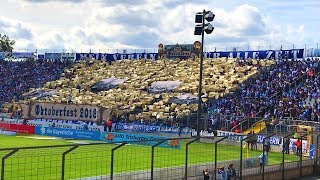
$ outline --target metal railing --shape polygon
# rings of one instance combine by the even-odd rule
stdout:
[[[306,43],[294,44],[288,43],[270,44],[250,45],[250,43],[244,42],[245,43],[236,44],[220,43],[216,43],[213,45],[206,46],[204,50],[205,52],[210,51],[232,51],[236,49],[237,51],[260,50],[270,50],[274,49],[279,51],[281,47],[284,49],[294,49],[296,48],[301,49],[305,49],[305,55],[307,55],[307,49],[317,49],[319,48],[318,43],[314,43],[310,44]],[[48,52],[53,53],[59,53],[68,52],[70,53],[75,52],[88,52],[97,53],[101,52],[108,53],[122,53],[124,50],[129,53],[136,52],[157,52],[158,48],[152,48],[148,47],[150,48],[137,48],[125,49],[119,48],[117,49],[113,48],[89,49],[15,49],[16,52],[33,52],[44,53]],[[178,42],[174,42],[166,41],[168,42],[163,42],[161,43],[168,44],[175,44]],[[186,42],[182,42],[183,45]]]

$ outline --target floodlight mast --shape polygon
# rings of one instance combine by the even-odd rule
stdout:
[[[195,27],[194,35],[201,35],[201,43],[200,62],[199,78],[198,97],[198,102],[197,121],[197,137],[200,137],[200,122],[202,107],[202,89],[203,63],[204,54],[203,50],[204,38],[204,33],[211,34],[214,29],[214,27],[209,23],[207,23],[206,25],[205,20],[209,22],[213,21],[213,20],[215,16],[211,11],[205,11],[205,8],[202,13],[200,12],[196,13],[195,18],[195,23],[202,23],[200,24],[202,25],[198,24]]]

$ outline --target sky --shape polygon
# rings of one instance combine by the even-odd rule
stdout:
[[[211,23],[215,29],[212,34],[205,35],[205,50],[229,50],[234,47],[245,50],[250,49],[279,49],[281,45],[285,48],[306,48],[316,47],[320,39],[320,0],[306,0],[302,1],[294,0],[211,0],[0,0],[0,34],[6,34],[16,41],[15,50],[22,50],[71,51],[83,52],[91,50],[95,52],[108,52],[118,49],[133,49],[137,50],[148,49],[157,49],[158,43],[169,44],[190,44],[197,40],[201,40],[201,36],[193,36],[195,13],[200,12],[204,9],[213,11],[215,18]]]

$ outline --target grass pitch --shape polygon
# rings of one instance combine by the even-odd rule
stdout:
[[[0,135],[0,148],[30,147],[41,146],[70,145],[71,146],[42,148],[24,148],[20,149],[11,156],[6,159],[4,169],[5,174],[5,179],[57,179],[61,179],[62,167],[62,154],[74,146],[71,145],[78,143],[90,143],[90,141],[75,141],[60,139],[32,139],[38,136],[6,136]],[[111,166],[111,149],[120,144],[102,144],[100,145],[91,145],[81,146],[68,153],[65,157],[65,179],[72,179],[90,177],[104,176],[110,174]],[[151,146],[136,145],[128,144],[116,150],[114,156],[114,173],[118,173],[142,171],[150,172],[151,164]],[[181,149],[175,149],[156,147],[154,154],[154,168],[167,168],[185,165],[186,151],[186,143],[191,140],[182,140]],[[210,143],[205,143],[195,142],[189,146],[188,161],[189,165],[214,162],[214,144]],[[236,160],[240,160],[240,147],[231,143],[227,145],[219,144],[217,148],[217,161]],[[270,152],[269,155],[269,165],[274,164],[278,164],[282,162],[282,154]],[[258,157],[262,151],[248,151],[244,148],[243,153],[243,158],[250,157]],[[291,155],[285,155],[286,162],[293,161],[299,161],[298,157]],[[0,156],[3,157],[13,150],[0,150]]]

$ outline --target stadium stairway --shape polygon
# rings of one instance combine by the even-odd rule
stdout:
[[[246,134],[251,133],[249,132],[254,131],[256,133],[262,132],[261,131],[266,129],[266,124],[264,120],[261,120],[259,121],[252,125],[252,127],[243,132]]]

